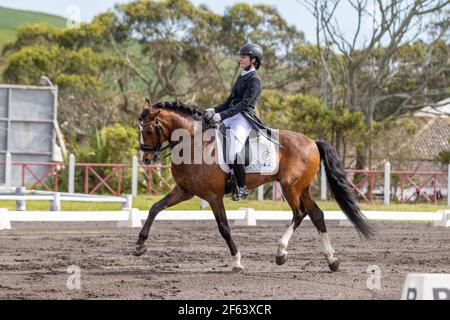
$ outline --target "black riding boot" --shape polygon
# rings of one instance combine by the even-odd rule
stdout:
[[[245,174],[245,169],[244,164],[238,164],[236,160],[233,165],[233,169],[236,180],[237,187],[235,192],[232,196],[232,200],[235,201],[240,201],[238,200],[243,199],[247,198],[248,194],[246,187]]]

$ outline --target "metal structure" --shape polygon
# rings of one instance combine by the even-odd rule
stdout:
[[[42,86],[0,85],[0,161],[27,162],[51,162],[60,155],[55,153],[57,136],[55,130],[57,126],[57,106],[58,88],[51,83],[47,78],[43,77],[42,81],[46,84]],[[10,174],[5,174],[5,166],[0,167],[0,184],[8,186],[19,186],[25,183],[34,183],[37,177],[45,176],[48,168],[39,165],[28,167],[25,173],[15,166]],[[9,153],[11,158],[7,159]]]

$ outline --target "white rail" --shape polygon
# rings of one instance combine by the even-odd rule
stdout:
[[[65,211],[61,212],[47,211],[9,211],[5,209],[0,209],[0,229],[11,229],[10,222],[72,222],[113,221],[118,222],[118,226],[129,227],[138,227],[142,226],[141,221],[147,218],[148,212],[135,209],[128,209],[120,211]],[[431,221],[440,226],[450,226],[450,210],[443,210],[436,212],[397,212],[367,211],[363,212],[368,220],[403,221]],[[292,213],[289,211],[255,211],[250,208],[243,208],[239,210],[227,210],[227,216],[229,220],[236,220],[237,223],[243,225],[256,225],[256,221],[273,220],[292,220]],[[165,210],[158,215],[156,220],[215,220],[212,211],[186,210]],[[325,220],[332,220],[347,221],[346,217],[341,211],[325,211]],[[305,220],[310,219],[307,216]]]
[[[25,194],[19,194],[21,195],[7,194],[0,195],[0,201],[16,201],[16,211],[26,211],[26,205],[25,201],[51,201],[50,207],[51,211],[60,211],[61,207],[61,201],[82,202],[86,202],[97,203],[101,202],[114,203],[122,203],[122,209],[127,209],[132,208],[132,195],[125,195],[120,197],[92,195],[78,194],[64,193],[40,191],[18,191]]]

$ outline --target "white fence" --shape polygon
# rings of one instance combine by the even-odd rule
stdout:
[[[43,211],[9,211],[5,209],[0,209],[0,229],[11,229],[11,222],[77,222],[110,221],[117,222],[117,227],[142,227],[141,221],[147,218],[148,212],[132,208],[120,211],[65,211],[61,212]],[[450,210],[443,210],[436,212],[400,212],[366,211],[363,212],[368,220],[401,221],[428,221],[433,222],[437,226],[441,226],[450,227]],[[227,216],[229,220],[235,220],[236,224],[251,226],[257,224],[257,221],[290,221],[292,218],[292,212],[288,211],[256,211],[250,208],[243,208],[239,210],[227,210]],[[198,211],[194,210],[164,210],[157,216],[156,220],[215,220],[212,211],[202,210]],[[346,215],[339,211],[325,211],[325,220],[330,220],[347,221]],[[304,219],[309,221],[309,216]]]
[[[29,190],[25,190],[21,187],[18,187],[14,194],[11,190],[0,192],[0,201],[16,201],[16,211],[26,211],[26,201],[50,201],[50,211],[61,211],[61,201],[101,203],[103,202],[108,203],[122,203],[122,209],[127,209],[132,208],[132,195],[114,196],[107,196],[83,194],[71,193],[64,193],[45,191]]]

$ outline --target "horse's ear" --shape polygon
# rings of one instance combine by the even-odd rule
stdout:
[[[151,107],[151,101],[147,98],[146,97],[143,105],[143,109],[145,109]]]

